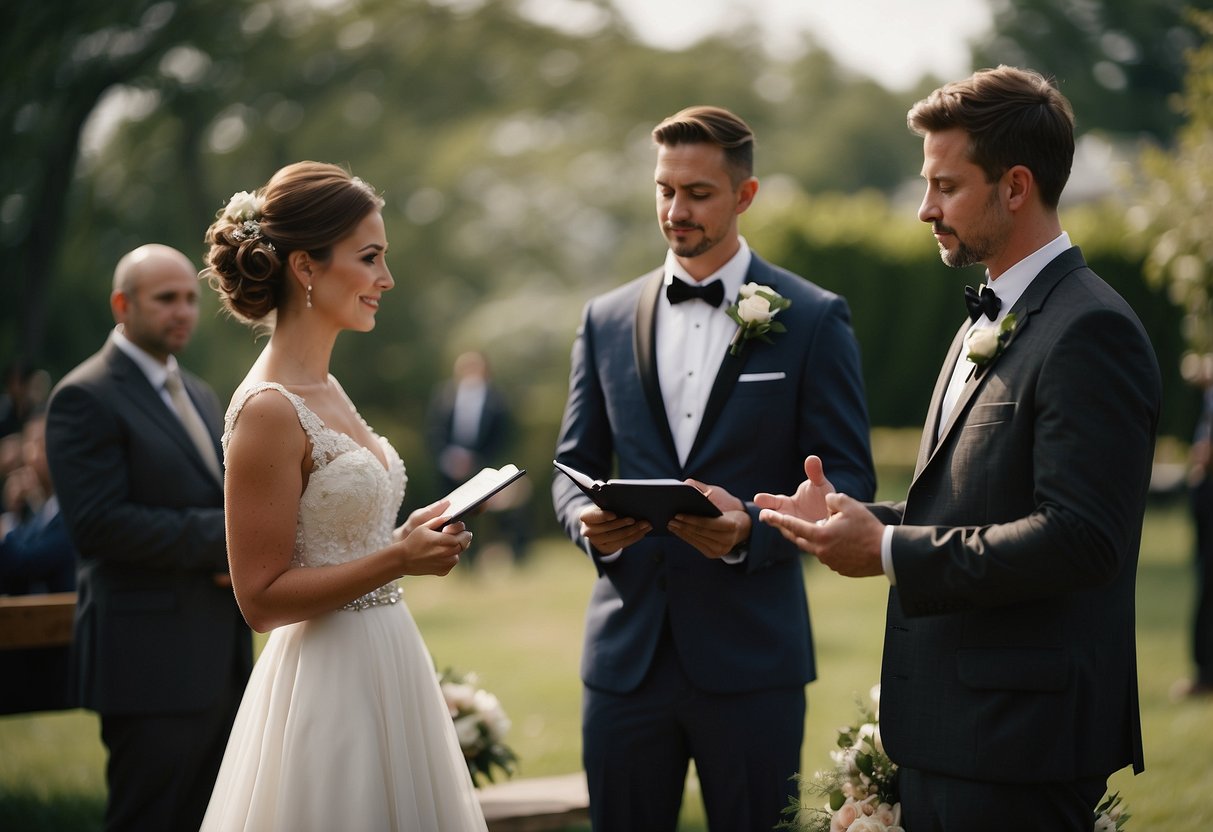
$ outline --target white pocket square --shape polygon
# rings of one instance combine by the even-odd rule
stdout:
[[[750,373],[743,373],[738,376],[738,383],[753,382],[772,381],[786,378],[786,372],[778,371],[780,372]]]

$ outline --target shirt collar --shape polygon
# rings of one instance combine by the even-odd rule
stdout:
[[[744,282],[752,260],[752,253],[744,237],[739,237],[740,248],[721,268],[701,281],[695,281],[679,263],[672,250],[668,250],[664,266],[665,276],[663,285],[668,286],[676,276],[688,283],[703,285],[717,279],[724,281],[726,304],[731,304],[737,297]]]
[[[1072,246],[1067,232],[1063,231],[1059,236],[1015,264],[995,280],[990,281],[988,269],[986,273],[986,284],[999,298],[1002,303],[999,320],[1007,314],[1039,273],[1044,269],[1046,265]]]
[[[170,371],[177,370],[178,364],[174,356],[170,354],[164,364],[157,359],[136,345],[124,335],[122,325],[120,324],[111,331],[110,339],[114,345],[135,363],[144,374],[154,389],[158,391],[163,389]]]

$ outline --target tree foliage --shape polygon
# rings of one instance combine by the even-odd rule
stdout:
[[[1213,233],[1213,105],[1213,13],[1194,13],[1191,18],[1204,34],[1204,43],[1186,55],[1187,72],[1182,101],[1183,123],[1173,149],[1151,148],[1143,152],[1141,199],[1131,215],[1148,245],[1145,273],[1154,284],[1165,286],[1172,301],[1184,312],[1182,333],[1189,357],[1187,374],[1195,381],[1199,366],[1213,360]]]
[[[937,84],[924,78],[916,89],[896,93],[848,73],[810,43],[798,58],[772,59],[755,28],[743,27],[673,52],[639,44],[606,0],[579,1],[584,18],[576,32],[534,22],[524,0],[117,0],[102,4],[67,1],[29,5],[0,32],[5,83],[0,89],[0,252],[6,264],[6,303],[0,306],[0,357],[23,352],[58,377],[98,347],[111,323],[107,301],[112,266],[125,251],[150,240],[175,245],[201,264],[203,231],[231,193],[258,187],[281,165],[304,158],[341,163],[382,191],[396,288],[384,301],[375,334],[339,339],[333,369],[369,418],[398,444],[424,494],[426,471],[419,431],[427,397],[458,352],[475,346],[490,355],[497,378],[520,406],[522,464],[546,464],[565,395],[568,351],[584,299],[653,267],[665,252],[652,212],[653,124],[690,103],[716,103],[738,111],[755,127],[760,195],[742,227],[764,254],[853,299],[876,420],[915,425],[937,369],[936,341],[950,337],[953,315],[932,306],[934,283],[949,280],[907,206],[893,197],[921,165],[920,143],[904,129],[907,107]],[[214,294],[203,290],[206,314],[183,361],[228,395],[260,349],[253,333],[219,314]],[[893,314],[878,298],[886,284],[921,285],[915,314]],[[1080,100],[1066,80],[1084,125],[1126,105],[1119,99]],[[1142,44],[1171,30],[1152,19],[1133,31]],[[1011,19],[1006,4],[1000,21],[1032,46],[1031,27]],[[909,257],[884,240],[913,237]],[[1051,4],[1016,0],[1025,13]],[[1069,43],[1039,48],[1072,52]]]
[[[1198,42],[1199,34],[1184,15],[1185,8],[1213,9],[1211,0],[989,0],[994,13],[991,33],[973,47],[973,66],[992,66],[1002,63],[1030,67],[1057,78],[1074,106],[1081,131],[1095,129],[1130,135],[1144,134],[1166,142],[1181,122],[1171,100],[1181,87],[1184,72],[1183,53]]]

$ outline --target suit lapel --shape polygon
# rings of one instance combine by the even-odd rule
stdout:
[[[715,378],[695,440],[688,454],[688,461],[693,459],[711,433],[734,389],[743,368],[748,351],[756,347],[757,343],[747,346],[743,345],[736,356],[726,351]],[[756,254],[752,254],[745,281],[768,285],[777,292],[782,293],[778,275],[763,262]],[[735,299],[725,298],[725,304],[729,303]]]
[[[930,436],[924,435],[916,468],[915,479],[957,428],[966,412],[969,404],[990,374],[994,366],[1006,351],[1013,349],[1030,323],[1033,315],[1040,311],[1051,292],[1066,275],[1086,264],[1078,247],[1072,247],[1053,259],[1032,281],[1010,312],[1016,315],[1015,330],[1003,353],[998,354],[986,365],[970,375],[934,448],[924,456],[923,448],[934,435],[934,431],[930,431]],[[958,358],[964,335],[968,328],[966,324],[953,343],[945,369],[941,374],[942,388],[938,382],[933,396],[928,422],[929,427],[937,424],[938,413],[951,369]]]
[[[922,471],[937,444],[936,438],[939,434],[940,413],[945,395],[950,382],[954,366],[963,345],[964,337],[970,326],[969,322],[964,322],[956,334],[941,368],[930,402],[929,408],[921,439],[915,470],[915,478]]]
[[[183,452],[210,480],[215,481],[209,468],[203,461],[181,422],[163,401],[142,370],[127,356],[113,344],[107,344],[108,362],[115,379],[128,393],[127,401],[142,411],[165,431],[179,445]],[[197,401],[190,388],[191,382],[182,377],[191,401]],[[203,409],[195,404],[200,414],[204,414]]]
[[[634,351],[638,372],[655,428],[672,459],[677,460],[677,453],[664,403],[659,381],[655,347],[656,325],[656,308],[661,296],[661,290],[664,283],[664,269],[658,269],[651,274],[647,283],[643,286],[637,305],[634,332]]]

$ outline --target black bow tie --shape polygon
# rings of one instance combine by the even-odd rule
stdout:
[[[976,322],[983,312],[990,321],[995,320],[1001,308],[1001,300],[989,287],[983,286],[979,292],[972,287],[966,285],[964,290],[966,306],[968,310],[971,321]]]
[[[718,307],[723,302],[725,293],[723,281],[715,280],[703,285],[697,284],[693,285],[675,277],[667,287],[666,294],[670,304],[677,304],[687,300],[697,298],[714,307]]]

